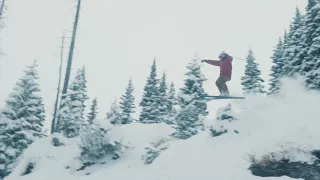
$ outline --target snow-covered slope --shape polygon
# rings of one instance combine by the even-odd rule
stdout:
[[[273,97],[256,96],[248,97],[244,100],[229,101],[236,110],[233,115],[237,116],[236,120],[215,121],[211,119],[206,120],[207,129],[188,139],[184,140],[173,139],[168,136],[175,130],[166,124],[134,124],[113,128],[110,135],[114,139],[120,140],[130,148],[123,151],[119,159],[110,159],[101,164],[97,164],[80,171],[76,171],[82,166],[78,159],[80,152],[77,144],[78,140],[65,139],[56,134],[52,135],[62,140],[65,146],[54,147],[51,142],[52,136],[34,143],[25,153],[17,168],[6,180],[54,180],[59,179],[70,180],[74,179],[93,180],[107,179],[124,180],[138,179],[143,180],[192,180],[196,179],[207,180],[217,179],[222,180],[231,180],[235,179],[242,180],[279,179],[283,180],[292,178],[287,176],[277,177],[262,177],[254,176],[249,169],[252,159],[262,163],[267,163],[264,159],[278,161],[285,158],[290,162],[305,162],[310,165],[318,159],[308,151],[320,149],[319,116],[320,93],[307,92],[299,86],[298,82],[286,80],[280,97]],[[161,151],[158,157],[150,164],[145,164],[146,147],[162,138],[169,138],[162,145],[155,149]],[[31,174],[21,176],[29,162],[36,162]],[[212,129],[226,129],[228,132],[215,137],[211,135]],[[215,102],[211,101],[209,106],[215,106]],[[272,158],[270,153],[274,153]]]

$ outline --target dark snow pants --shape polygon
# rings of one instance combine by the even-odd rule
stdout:
[[[216,85],[218,89],[221,94],[224,93],[229,93],[228,88],[226,84],[226,82],[230,81],[232,79],[228,76],[220,76],[216,81]]]

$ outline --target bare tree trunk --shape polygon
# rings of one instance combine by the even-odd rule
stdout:
[[[69,84],[69,82],[71,71],[73,56],[74,49],[76,37],[77,30],[79,18],[80,14],[81,0],[78,0],[77,10],[76,12],[75,19],[74,23],[72,37],[69,52],[68,60],[65,77],[63,89],[62,91],[61,102],[65,99],[67,92]],[[56,132],[58,132],[60,131],[56,126]],[[60,110],[62,107],[60,102],[60,104]],[[57,122],[57,124],[59,120],[59,116]]]
[[[55,126],[56,124],[57,114],[59,103],[60,92],[61,86],[62,67],[63,61],[64,42],[65,36],[63,36],[62,39],[61,53],[60,57],[60,61],[59,76],[57,92],[55,104],[53,118],[51,126],[51,134],[55,132],[56,132]]]
[[[62,94],[66,94],[67,92],[71,71],[73,56],[74,47],[75,43],[77,29],[79,17],[80,14],[81,0],[78,0],[77,10],[76,14],[75,19],[73,30],[72,38],[69,53],[68,62],[66,72],[65,78],[64,85],[63,89]]]

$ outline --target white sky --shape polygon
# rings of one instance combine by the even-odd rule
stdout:
[[[143,89],[154,57],[156,56],[159,76],[165,70],[169,81],[175,81],[177,88],[182,86],[187,63],[193,58],[196,52],[200,58],[215,59],[222,49],[237,57],[245,58],[249,47],[252,47],[263,74],[263,78],[267,81],[270,68],[272,51],[277,42],[279,36],[283,35],[294,15],[296,5],[304,12],[306,0],[178,0],[164,0],[160,1],[150,0],[83,0],[74,59],[74,71],[83,65],[87,68],[88,86],[89,96],[92,98],[98,96],[100,117],[104,117],[112,101],[122,95],[130,77],[132,77],[135,89],[137,107],[140,101]],[[5,23],[6,27],[2,29],[0,45],[5,54],[0,60],[1,67],[0,88],[0,100],[2,104],[17,80],[21,76],[26,65],[30,65],[34,59],[38,59],[42,93],[45,99],[47,113],[50,121],[55,97],[58,74],[60,38],[64,31],[70,38],[76,3],[76,0],[9,0]],[[234,70],[232,81],[228,83],[231,93],[237,95],[241,94],[240,79],[244,72],[245,61],[235,59],[233,65]],[[214,83],[219,74],[219,68],[205,64],[202,71],[208,79],[205,85],[206,91],[211,94],[218,94]],[[66,60],[69,46],[69,38],[66,43],[65,56]]]

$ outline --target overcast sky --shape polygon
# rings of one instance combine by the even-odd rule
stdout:
[[[174,82],[178,88],[182,86],[187,63],[194,57],[195,53],[201,58],[210,59],[216,59],[219,53],[223,50],[234,56],[244,58],[247,54],[248,48],[252,47],[263,74],[263,78],[267,81],[270,68],[272,51],[279,37],[283,35],[294,15],[297,5],[303,13],[307,0],[164,0],[160,1],[150,0],[83,0],[75,52],[73,71],[84,65],[87,69],[89,97],[98,97],[100,113],[99,117],[104,117],[112,101],[122,95],[130,77],[132,77],[135,90],[137,106],[140,101],[142,93],[153,59],[156,57],[159,75],[166,71],[168,80]],[[45,99],[47,114],[51,115],[56,91],[61,41],[61,37],[64,32],[70,38],[76,3],[76,0],[8,0],[5,23],[6,27],[2,29],[0,45],[4,54],[1,58],[0,99],[2,104],[13,86],[22,74],[26,65],[30,65],[34,59],[38,59],[42,93]],[[244,72],[245,61],[235,59],[233,65],[234,71],[232,81],[228,85],[232,94],[241,95],[240,79]],[[211,94],[219,94],[214,83],[219,74],[219,69],[209,65],[204,65],[203,72],[208,79],[205,85],[206,91]],[[69,50],[69,39],[66,40],[65,59]]]

